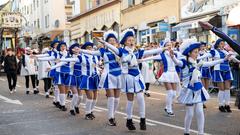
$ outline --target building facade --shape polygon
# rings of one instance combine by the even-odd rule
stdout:
[[[179,9],[180,1],[178,0],[126,0],[122,0],[121,7],[121,26],[122,30],[129,28],[134,28],[137,34],[138,40],[137,40],[139,44],[144,43],[154,42],[158,42],[158,43],[166,38],[174,38],[174,33],[172,36],[171,31],[171,27],[178,23],[180,19]]]
[[[67,42],[70,42],[69,34],[68,29],[70,25],[70,23],[66,21],[71,17],[72,17],[72,6],[70,2],[70,0],[15,0],[13,1],[14,9],[12,9],[16,12],[20,12],[24,18],[23,25],[20,35],[21,36],[29,36],[37,40],[37,38],[43,36],[43,35],[48,37],[51,39],[53,39],[57,37],[63,39],[67,40]]]
[[[80,0],[80,13],[76,15],[75,15],[70,19],[69,20],[71,23],[71,39],[77,42],[82,43],[93,40],[92,39],[92,32],[95,31],[106,31],[110,29],[111,29],[119,33],[120,29],[120,0]]]
[[[16,47],[17,31],[18,33],[19,27],[21,27],[21,23],[20,14],[15,13],[11,12],[11,9],[12,3],[9,1],[1,5],[0,6],[0,50],[3,50],[7,48],[11,48],[15,49]]]
[[[217,38],[218,37],[209,31],[201,30],[203,29],[199,27],[198,21],[204,21],[209,22],[215,26],[219,28],[224,32],[227,33],[239,41],[240,40],[239,35],[239,30],[231,28],[228,28],[227,24],[226,23],[228,17],[229,11],[240,3],[240,1],[238,0],[229,0],[225,1],[221,0],[181,0],[181,5],[180,3],[181,9],[181,23],[174,27],[173,30],[177,32],[177,35],[178,39],[192,38],[196,38],[200,41],[206,41],[210,43],[215,42]]]

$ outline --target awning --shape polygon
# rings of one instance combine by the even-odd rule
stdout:
[[[208,17],[200,19],[190,21],[186,22],[180,23],[177,25],[173,27],[172,26],[172,31],[175,32],[180,30],[181,29],[192,29],[200,27],[199,26],[198,22],[200,21],[207,22],[214,17],[216,16],[210,16],[212,17]]]

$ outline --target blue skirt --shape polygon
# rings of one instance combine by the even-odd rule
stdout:
[[[195,91],[188,88],[183,87],[177,99],[178,99],[179,103],[187,105],[193,105],[193,104],[206,102],[210,97],[208,93],[204,87],[202,87],[202,89]]]
[[[213,83],[214,82],[223,82],[229,80],[233,80],[233,76],[231,71],[226,71],[214,70],[212,76]]]
[[[57,85],[64,85],[68,86],[67,78],[68,80],[69,73],[65,73],[55,72],[55,74],[54,81],[55,79],[54,84]]]
[[[210,68],[201,68],[201,74],[202,76],[200,77],[204,78],[209,79],[211,78],[211,73]]]
[[[76,76],[72,75],[68,75],[68,77],[66,81],[66,85],[69,86],[77,86],[77,83]]]
[[[56,70],[54,68],[53,70],[50,70],[49,74],[48,72],[48,76],[51,78],[54,78],[55,76]]]
[[[98,89],[99,81],[100,80],[98,75],[94,75],[90,76],[82,75],[80,80],[81,80],[79,88],[82,90],[96,90]]]

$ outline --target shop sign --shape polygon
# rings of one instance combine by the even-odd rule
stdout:
[[[168,23],[160,22],[159,21],[158,25],[160,32],[167,32],[169,29],[169,24]]]
[[[2,23],[1,27],[6,28],[20,28],[22,23],[21,15],[20,13],[10,12],[3,12],[1,17],[2,21]]]

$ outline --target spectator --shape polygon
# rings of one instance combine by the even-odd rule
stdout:
[[[4,68],[7,75],[8,82],[9,88],[11,94],[14,92],[12,91],[16,92],[16,88],[17,76],[17,61],[16,57],[13,53],[11,48],[10,48],[8,49],[7,50],[7,54],[5,58],[4,59]],[[12,82],[13,79],[13,84]]]
[[[26,94],[29,94],[30,93],[29,88],[29,77],[31,77],[31,78],[33,89],[34,94],[38,94],[39,92],[36,87],[36,73],[37,75],[36,68],[36,63],[33,57],[33,52],[30,48],[26,48],[26,54],[22,56],[22,61],[21,72],[21,76],[24,76],[26,81]]]

